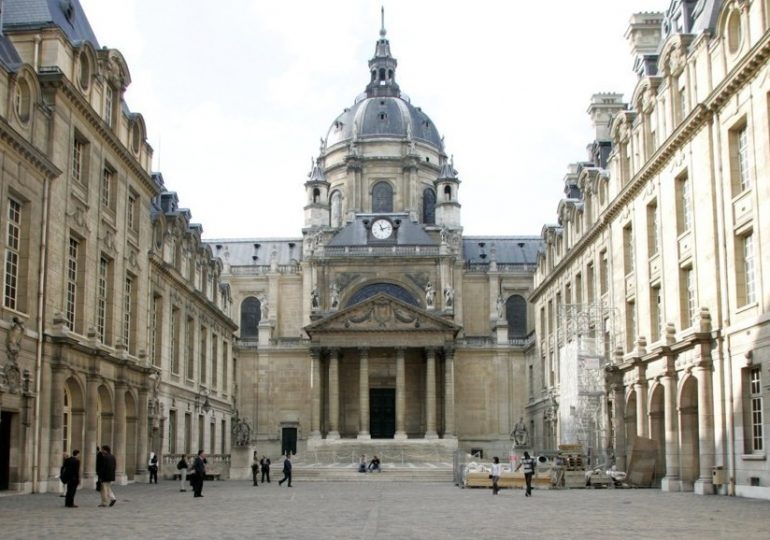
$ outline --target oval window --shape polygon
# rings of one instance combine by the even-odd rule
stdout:
[[[79,83],[82,90],[87,90],[89,86],[90,82],[91,74],[91,68],[88,56],[84,51],[79,54]]]
[[[742,36],[742,31],[740,11],[738,10],[734,10],[730,13],[726,27],[727,44],[729,52],[732,54],[736,54],[741,48]]]
[[[19,120],[23,123],[27,123],[30,117],[31,93],[29,84],[24,78],[17,81],[14,93],[14,108]]]

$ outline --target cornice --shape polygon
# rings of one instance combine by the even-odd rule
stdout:
[[[46,156],[46,155],[35,147],[22,136],[4,119],[0,117],[0,140],[8,145],[23,157],[41,173],[49,179],[53,179],[61,175],[62,171],[57,168]]]

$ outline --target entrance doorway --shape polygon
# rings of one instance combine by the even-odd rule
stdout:
[[[0,415],[0,490],[6,490],[9,488],[10,474],[10,456],[11,444],[12,422],[12,414],[9,412],[2,412]]]
[[[382,439],[395,437],[395,389],[370,389],[370,433],[372,438],[378,438]]]
[[[297,428],[293,427],[282,427],[282,436],[281,449],[282,455],[286,455],[289,453],[295,455],[297,451]]]

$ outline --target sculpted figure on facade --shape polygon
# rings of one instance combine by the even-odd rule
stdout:
[[[496,304],[497,316],[498,320],[504,320],[505,316],[505,302],[502,296],[503,295],[498,295]]]
[[[453,307],[454,297],[454,289],[448,286],[444,288],[444,295],[445,305],[448,309],[449,308]]]
[[[319,309],[320,309],[320,298],[319,293],[317,288],[314,288],[311,293],[311,309],[315,311]]]
[[[333,309],[337,309],[339,306],[339,287],[336,281],[333,281],[330,286],[330,307]]]
[[[425,287],[425,299],[427,308],[433,308],[435,301],[435,290],[433,286],[431,281],[429,280]]]

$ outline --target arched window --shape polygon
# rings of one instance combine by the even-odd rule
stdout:
[[[451,201],[452,199],[452,191],[451,186],[448,185],[444,187],[444,192],[445,200],[447,201]]]
[[[376,213],[388,213],[393,212],[393,191],[391,185],[386,182],[380,182],[375,184],[372,191],[372,211]]]
[[[423,213],[422,220],[424,224],[435,224],[435,209],[436,197],[434,191],[431,189],[425,189],[423,193]]]
[[[244,300],[241,307],[241,314],[240,333],[242,338],[258,337],[258,325],[261,319],[261,304],[258,298],[250,297]]]
[[[331,227],[341,227],[342,223],[342,200],[341,202],[342,197],[340,191],[333,191],[331,198],[331,204],[330,223]]]
[[[62,414],[62,452],[69,454],[71,451],[72,419],[72,400],[69,391],[65,385],[64,392],[64,398]]]
[[[313,191],[313,203],[316,204],[319,202],[320,198],[320,191],[318,188],[314,188]]]
[[[374,283],[365,286],[354,293],[346,303],[346,307],[353,306],[379,293],[384,293],[415,306],[420,306],[420,304],[408,290],[398,285],[391,283]]]
[[[508,323],[508,332],[509,338],[521,338],[527,336],[527,304],[525,299],[519,295],[513,295],[508,298],[506,302],[506,316]]]

